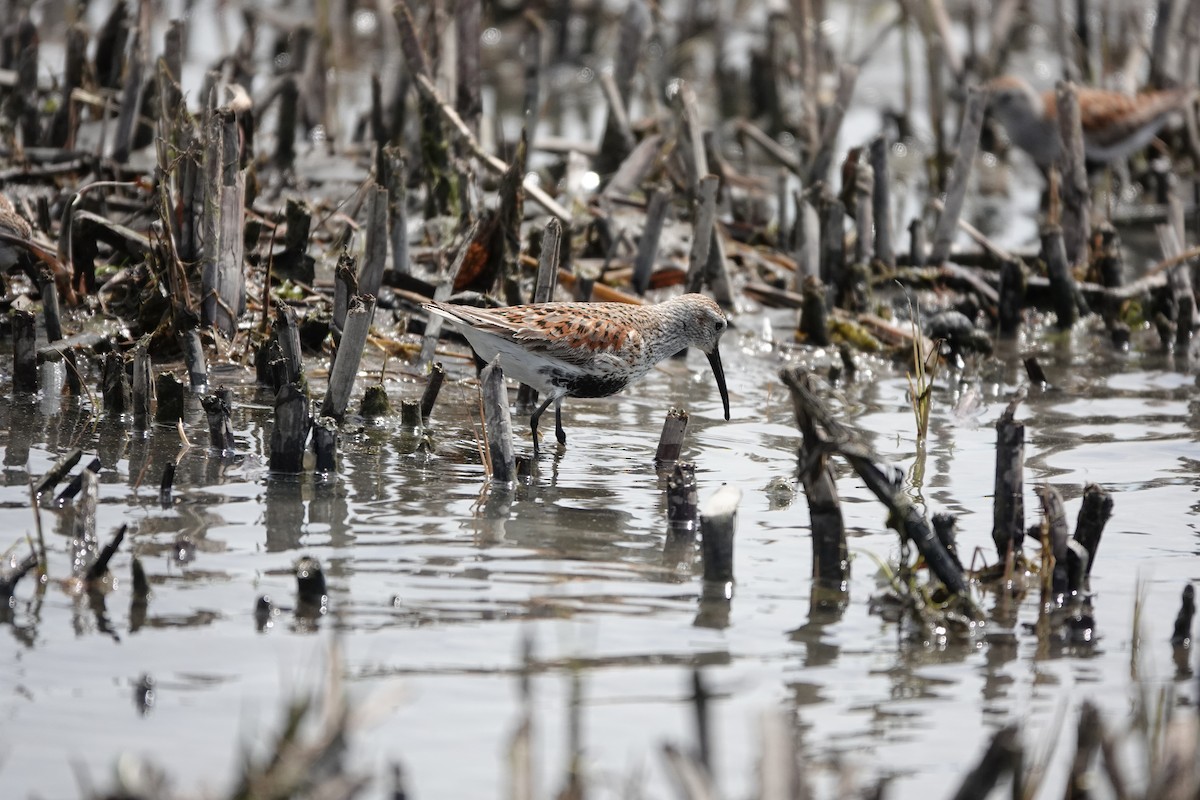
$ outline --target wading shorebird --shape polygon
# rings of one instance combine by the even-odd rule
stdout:
[[[1150,143],[1172,114],[1184,108],[1195,96],[1194,90],[1185,88],[1146,92],[1134,95],[1103,89],[1079,87],[1077,92],[1086,158],[1092,162],[1104,163],[1128,156]],[[1013,143],[1028,153],[1043,171],[1053,165],[1061,145],[1055,93],[1052,89],[1039,94],[1025,79],[1013,76],[1003,76],[989,81],[985,86],[989,93],[989,110],[1001,122]]]
[[[650,371],[656,363],[691,346],[706,352],[721,396],[726,421],[730,418],[729,401],[718,345],[728,321],[715,301],[701,293],[681,295],[651,307],[618,303],[585,303],[555,302],[488,309],[434,302],[424,304],[426,309],[455,323],[480,358],[489,363],[498,357],[505,374],[536,389],[545,398],[529,419],[536,454],[538,450],[538,422],[543,412],[554,402],[557,441],[565,445],[566,438],[561,419],[561,404],[565,397],[592,398],[613,395]]]

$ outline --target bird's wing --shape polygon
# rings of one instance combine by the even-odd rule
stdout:
[[[616,367],[627,367],[630,359],[644,351],[644,338],[637,327],[604,307],[618,304],[576,303],[484,309],[433,302],[426,304],[426,308],[447,318],[520,345],[527,350],[571,365],[594,368],[598,362]]]

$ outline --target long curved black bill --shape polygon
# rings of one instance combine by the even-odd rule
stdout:
[[[716,380],[722,400],[724,409],[724,417],[727,422],[730,418],[730,405],[725,378],[718,348],[715,345],[713,349],[707,356]]]

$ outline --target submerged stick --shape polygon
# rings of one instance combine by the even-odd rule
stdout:
[[[738,487],[724,485],[705,503],[700,513],[701,548],[704,571],[703,576],[706,582],[724,585],[727,598],[734,580],[734,536],[736,528],[736,512],[742,493]]]
[[[694,464],[688,462],[676,461],[672,472],[667,481],[667,508],[668,524],[671,531],[692,533],[697,529],[699,519],[698,496]]]
[[[34,485],[34,496],[39,497],[46,492],[54,488],[62,479],[81,459],[82,452],[81,448],[75,448],[55,462],[55,463]]]
[[[131,384],[133,425],[135,431],[144,431],[147,427],[152,410],[153,394],[152,364],[148,349],[148,342],[144,339],[135,346],[132,363],[133,373]]]
[[[36,351],[36,320],[31,312],[15,308],[10,313],[12,329],[14,358],[13,373],[13,392],[19,394],[32,394],[38,391],[38,381]]]
[[[87,570],[85,576],[88,582],[94,582],[102,579],[108,570],[108,566],[123,540],[127,530],[128,525],[121,525],[110,541],[101,551],[97,558]]]

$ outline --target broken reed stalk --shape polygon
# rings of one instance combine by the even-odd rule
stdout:
[[[274,422],[270,442],[269,469],[273,472],[288,474],[298,474],[303,471],[304,453],[311,423],[308,408],[308,400],[300,386],[295,383],[288,383],[283,385],[276,395]]]
[[[794,281],[794,288],[801,291],[807,277],[817,277],[819,273],[821,232],[819,215],[804,192],[795,192],[796,217],[793,232],[793,256],[797,266]]]
[[[632,287],[639,296],[644,296],[649,287],[652,274],[659,247],[659,241],[665,220],[670,198],[669,192],[659,186],[651,190],[647,202],[646,221],[639,242],[633,268]]]
[[[37,283],[43,306],[43,316],[47,339],[50,344],[63,339],[59,299],[57,288],[52,271],[46,265],[39,265],[37,272],[38,279]]]
[[[1172,644],[1177,647],[1189,647],[1192,637],[1191,632],[1196,609],[1195,602],[1195,591],[1193,585],[1189,583],[1183,590],[1180,609],[1175,622],[1171,639]]]
[[[552,217],[548,222],[541,241],[541,251],[536,275],[532,302],[536,304],[549,302],[553,300],[561,258],[560,249],[563,238],[563,227],[561,221]],[[537,399],[537,391],[523,383],[518,390],[516,406],[520,413],[532,411]]]
[[[960,135],[942,212],[935,228],[930,263],[939,267],[948,261],[958,225],[972,166],[978,149],[980,134],[988,100],[988,93],[973,85],[968,89],[966,106],[960,130]]]
[[[1045,258],[1056,317],[1056,326],[1061,330],[1069,330],[1078,319],[1077,290],[1067,257],[1062,229],[1058,225],[1046,224],[1041,233],[1043,257]]]
[[[698,525],[699,516],[697,483],[695,473],[695,465],[689,462],[676,461],[667,482],[667,514],[670,531],[693,533]]]
[[[15,309],[10,312],[10,319],[12,327],[14,360],[13,373],[13,391],[17,394],[32,394],[38,392],[38,376],[36,352],[36,319],[30,311]]]
[[[801,381],[789,383],[794,403],[799,404],[815,425],[824,429],[829,438],[827,449],[841,455],[860,476],[868,488],[889,510],[889,526],[894,528],[907,540],[914,543],[933,573],[951,593],[958,595],[973,616],[978,613],[969,600],[967,582],[960,565],[942,544],[922,512],[907,494],[900,483],[901,473],[889,467],[888,462],[871,449],[856,429],[838,420],[812,388]]]
[[[298,322],[294,308],[281,300],[276,300],[274,334],[278,341],[286,368],[283,377],[283,383],[299,382],[303,383],[303,371],[302,348]]]
[[[389,190],[375,183],[368,188],[367,209],[366,239],[362,265],[358,277],[358,289],[360,293],[377,297],[387,263],[389,235],[388,231],[389,213]]]
[[[512,425],[503,371],[497,358],[480,372],[480,389],[482,397],[484,424],[491,467],[491,480],[502,485],[512,485],[516,475]]]
[[[315,420],[312,427],[312,445],[315,457],[314,472],[321,474],[331,474],[337,472],[337,445],[339,434],[338,422],[331,417],[322,416]]]
[[[633,80],[638,70],[646,43],[653,29],[653,23],[650,12],[644,0],[631,0],[626,7],[619,24],[617,36],[617,47],[610,81],[601,80],[609,105],[609,110],[599,152],[593,168],[600,174],[612,174],[632,148],[635,140],[631,131],[628,112]],[[606,81],[610,86],[604,86]]]
[[[701,183],[709,174],[703,131],[700,125],[698,105],[696,94],[690,84],[680,80],[675,98],[677,110],[680,135],[683,145],[680,150],[686,171],[689,198],[694,202],[701,196]]]
[[[112,538],[100,552],[95,560],[86,570],[85,579],[89,584],[102,580],[108,571],[108,566],[123,540],[129,526],[122,524],[114,534]],[[94,525],[94,508],[92,512]]]
[[[185,321],[181,323],[178,336],[188,376],[190,388],[194,393],[201,394],[207,390],[207,369],[206,360],[198,326],[199,321],[194,312],[185,316]]]
[[[176,466],[175,462],[168,462],[165,466],[160,480],[159,491],[159,498],[160,506],[164,509],[169,509],[173,504],[172,489],[176,472]]]
[[[1090,483],[1085,488],[1073,539],[1083,545],[1089,555],[1084,577],[1090,576],[1090,572],[1095,560],[1103,530],[1113,511],[1113,500],[1110,494],[1097,484]]]
[[[102,375],[101,391],[104,409],[107,414],[118,416],[127,412],[132,404],[131,392],[125,368],[125,360],[120,354],[110,351],[105,357]]]
[[[854,172],[854,191],[856,236],[854,260],[854,268],[865,272],[871,260],[873,245],[874,226],[875,228],[873,194],[876,183],[872,166],[857,162]]]
[[[896,267],[896,261],[892,230],[889,172],[889,147],[886,139],[881,135],[872,140],[870,147],[870,160],[874,182],[872,195],[874,228],[874,258],[886,267],[892,268]]]
[[[231,422],[233,395],[232,390],[227,387],[222,387],[200,399],[207,418],[210,441],[210,448],[217,451],[222,455],[233,455],[235,443]]]
[[[101,469],[101,462],[99,458],[93,458],[86,467],[73,477],[55,499],[54,504],[59,507],[63,507],[73,499],[80,491],[85,481],[85,477],[88,472],[94,475],[99,473]]]
[[[996,423],[997,438],[994,489],[994,504],[992,537],[1001,564],[1006,563],[1010,550],[1014,559],[1021,553],[1025,531],[1023,475],[1025,428],[1023,423],[1015,419],[1017,402],[1012,402]]]
[[[826,110],[820,136],[820,145],[808,166],[804,181],[805,185],[812,185],[818,182],[827,182],[829,171],[842,122],[851,101],[859,72],[858,67],[852,64],[843,64],[839,71],[839,83],[832,107]]]
[[[346,313],[350,298],[358,294],[358,280],[355,271],[355,258],[343,252],[339,257],[335,271],[332,328],[335,342],[339,341],[345,323]]]
[[[711,246],[714,239],[717,195],[720,179],[717,175],[706,174],[699,181],[696,201],[693,208],[693,236],[689,256],[686,284],[687,292],[698,292],[702,289]]]
[[[984,800],[992,795],[997,786],[1006,774],[1012,774],[1017,788],[1024,782],[1024,776],[1020,774],[1023,765],[1024,753],[1017,724],[1010,724],[995,733],[979,762],[964,779],[951,800]],[[1014,790],[1014,796],[1026,796]]]
[[[1012,258],[1001,261],[998,305],[999,330],[1002,337],[1009,338],[1016,336],[1019,329],[1025,300],[1026,278],[1024,267],[1020,261]]]
[[[821,586],[844,592],[849,578],[849,561],[845,527],[833,473],[823,446],[823,439],[803,403],[792,389],[794,413],[802,438],[799,450],[800,476],[809,506],[812,535],[813,577]],[[780,376],[783,383],[791,389],[794,384],[803,384],[807,391],[814,394],[817,389],[815,376],[801,367],[790,367],[783,370]]]
[[[821,280],[815,276],[809,276],[804,279],[802,291],[803,303],[800,316],[799,329],[807,342],[815,346],[822,347],[830,345],[832,341],[829,328],[829,313],[827,303],[827,290]]]
[[[409,252],[407,208],[407,161],[400,151],[389,146],[385,151],[385,157],[390,161],[389,176],[389,205],[390,217],[389,226],[392,250],[392,270],[399,275],[405,275],[411,272]]]
[[[661,469],[666,468],[675,463],[680,457],[688,423],[688,412],[682,409],[672,408],[667,413],[655,457],[656,466]]]
[[[343,420],[367,340],[375,308],[375,299],[372,295],[361,294],[351,299],[341,340],[338,346],[330,373],[327,392],[321,407],[320,416],[331,416],[339,421]]]
[[[422,394],[420,403],[421,417],[423,421],[428,419],[431,415],[445,378],[445,371],[441,362],[435,362],[431,367],[429,380]]]
[[[183,418],[185,403],[185,388],[183,383],[173,372],[159,372],[154,377],[156,405],[155,412],[155,422],[173,425]]]
[[[145,40],[147,26],[140,24],[133,32],[128,50],[130,57],[127,63],[124,88],[122,92],[113,145],[112,158],[118,164],[126,164],[132,150],[142,104],[142,96],[145,82],[144,80],[148,59]]]
[[[60,458],[34,485],[33,492],[35,497],[39,497],[54,488],[62,479],[81,459],[82,453],[81,448],[75,448]]]
[[[1058,81],[1055,93],[1061,143],[1059,162],[1061,181],[1059,187],[1062,200],[1062,210],[1061,221],[1068,264],[1074,266],[1088,264],[1088,245],[1090,238],[1091,195],[1085,160],[1085,155],[1077,88],[1072,82]]]
[[[1061,604],[1068,591],[1069,573],[1067,560],[1069,533],[1063,501],[1057,489],[1046,484],[1033,487],[1041,502],[1043,519],[1042,526],[1042,566],[1042,603],[1044,608]]]
[[[700,512],[701,545],[704,582],[723,585],[725,598],[731,596],[734,579],[734,538],[736,527],[736,512],[742,493],[739,488],[725,484],[706,502]]]
[[[845,213],[843,204],[837,199],[827,194],[822,197],[819,209],[820,217],[820,237],[819,278],[827,286],[837,285],[845,269],[845,236],[844,225]]]
[[[132,360],[133,372],[131,384],[133,425],[134,430],[141,432],[147,429],[152,409],[153,395],[152,363],[148,350],[148,342],[144,339],[135,346]]]

